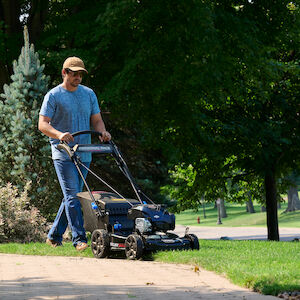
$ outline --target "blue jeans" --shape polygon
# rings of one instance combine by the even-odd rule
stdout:
[[[73,162],[69,161],[59,160],[53,160],[55,169],[57,174],[58,178],[64,197],[62,201],[56,217],[52,226],[48,234],[48,238],[58,242],[62,242],[62,238],[69,223],[72,234],[72,241],[74,246],[76,246],[78,242],[87,242],[86,234],[83,225],[83,219],[80,201],[77,197],[77,193],[81,192],[83,187],[83,181],[80,176],[76,167]],[[84,177],[86,178],[88,171],[84,167],[80,167],[81,173],[82,171]],[[85,162],[84,165],[89,168],[90,162]]]

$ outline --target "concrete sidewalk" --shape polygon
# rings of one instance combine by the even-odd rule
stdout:
[[[0,254],[0,300],[74,299],[125,300],[131,298],[139,300],[180,300],[184,299],[195,300],[203,299],[208,300],[274,300],[278,297],[260,295],[249,290],[235,285],[224,277],[205,270],[188,265],[167,264],[148,261],[131,261],[124,259],[106,259],[42,256],[33,256]],[[204,227],[190,226],[190,233],[194,233],[201,239],[219,239],[225,236],[232,239],[267,239],[267,229],[259,227]],[[281,240],[292,240],[300,237],[300,228],[281,228],[280,232]],[[185,226],[177,225],[175,232],[180,235],[184,234]]]
[[[124,259],[104,259],[68,257],[11,255],[5,254],[0,254],[0,300],[41,300],[56,299],[67,300],[71,299],[104,300],[126,300],[130,299],[141,300],[200,300],[276,300],[276,297],[260,295],[249,290],[235,285],[230,282],[224,277],[202,269],[195,270],[194,266],[171,264],[166,264],[150,261],[131,261]]]
[[[267,227],[226,227],[219,225],[215,227],[191,226],[189,226],[189,232],[197,235],[199,239],[212,239],[217,240],[222,238],[226,238],[236,240],[267,240]],[[292,241],[295,239],[300,239],[300,228],[280,228],[279,231],[280,237],[280,241]],[[175,232],[180,236],[184,234],[186,226],[176,224]]]

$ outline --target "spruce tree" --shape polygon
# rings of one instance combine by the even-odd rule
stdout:
[[[34,49],[34,45],[29,43],[28,28],[24,26],[24,41],[25,43],[18,60],[13,62],[13,74],[11,77],[12,83],[3,87],[4,93],[0,95],[4,100],[0,101],[0,185],[4,186],[9,182],[17,187],[21,192],[28,181],[32,182],[29,193],[32,204],[39,208],[44,215],[46,215],[53,212],[51,206],[57,208],[57,205],[53,205],[53,201],[59,201],[57,181],[50,156],[51,153],[48,139],[38,131],[37,127],[40,107],[44,96],[48,89],[49,77],[43,74],[44,66],[40,64],[39,55]]]

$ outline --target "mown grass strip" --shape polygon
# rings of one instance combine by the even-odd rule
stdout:
[[[89,248],[82,252],[79,252],[73,247],[71,242],[65,242],[62,246],[54,248],[44,243],[28,243],[24,244],[18,243],[10,243],[0,244],[0,253],[18,254],[23,255],[31,255],[52,256],[62,256],[89,257],[93,257],[93,255],[90,248]]]

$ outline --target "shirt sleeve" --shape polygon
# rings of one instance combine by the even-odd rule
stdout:
[[[55,110],[55,98],[51,93],[47,93],[44,98],[39,114],[45,116],[49,117],[50,119],[53,117]]]
[[[92,108],[91,115],[93,115],[99,113],[100,113],[100,110],[101,112],[98,102],[98,100],[96,95],[92,90],[91,95]]]

